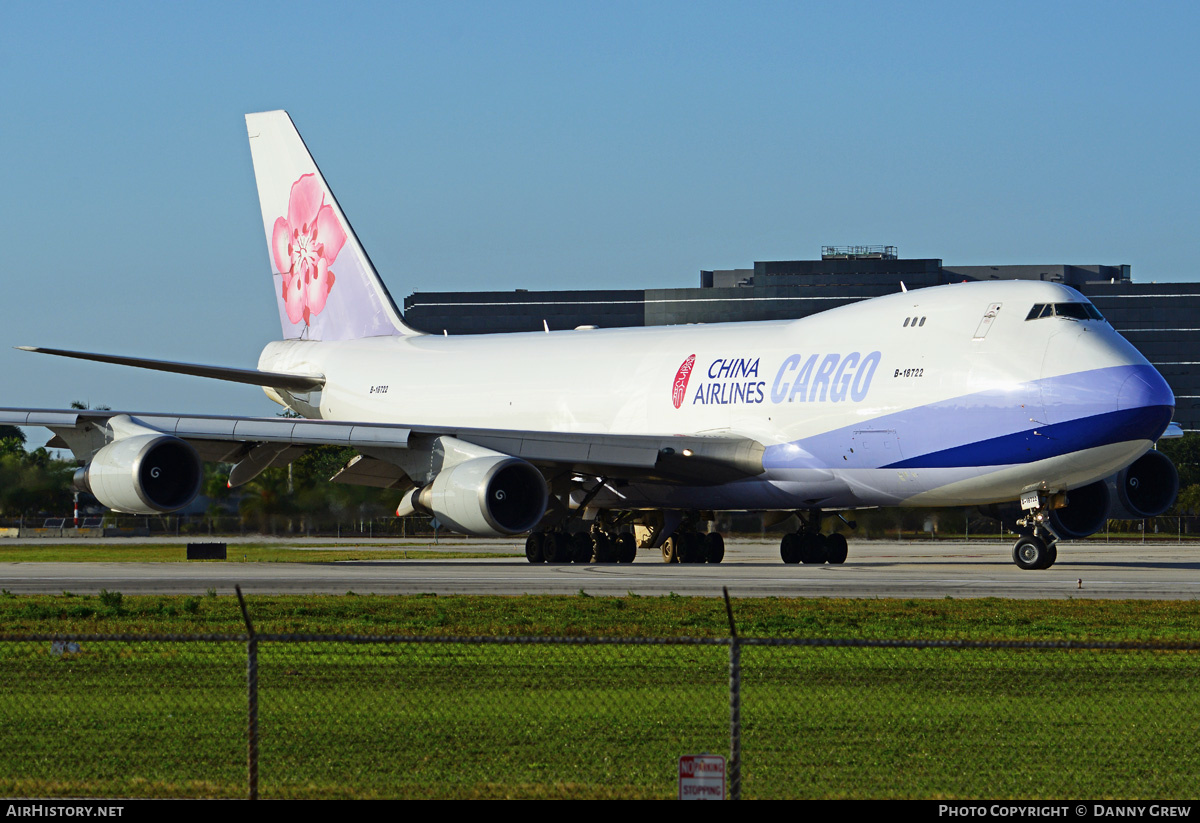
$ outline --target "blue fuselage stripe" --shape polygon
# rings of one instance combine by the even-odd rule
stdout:
[[[1165,429],[1173,414],[1174,406],[1151,406],[1121,410],[1030,429],[894,462],[881,468],[937,468],[1023,464],[1059,456],[1078,451],[1122,442],[1147,439],[1147,432]]]
[[[1083,371],[990,389],[884,414],[878,417],[783,444],[769,446],[763,459],[767,469],[840,468],[959,468],[1023,464],[1109,444],[1157,439],[1171,420],[1175,399],[1162,377],[1149,364],[1132,364]]]

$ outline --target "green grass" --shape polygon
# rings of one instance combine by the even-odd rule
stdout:
[[[259,645],[260,789],[269,798],[481,797],[668,798],[675,794],[675,759],[685,753],[728,753],[728,650],[727,646],[290,642]],[[775,647],[745,646],[742,655],[744,797],[1090,798],[1185,798],[1194,796],[1200,755],[1194,731],[1200,723],[1198,652]],[[82,642],[77,651],[57,654],[47,641],[0,641],[0,796],[239,797],[246,793],[246,643]],[[718,599],[672,597],[345,597],[250,597],[249,608],[259,632],[339,632],[365,635],[728,636],[724,604]],[[1200,612],[1190,603],[1098,601],[886,601],[753,599],[733,603],[742,636],[901,639],[1200,640]],[[0,595],[0,624],[6,633],[240,633],[242,620],[233,597],[119,597]]]
[[[900,649],[881,650],[759,649],[747,652],[743,743],[747,796],[961,798],[1132,798],[1193,796],[1200,755],[1193,730],[1200,717],[1195,700],[1197,653]]]
[[[499,550],[491,552],[476,552],[456,551],[452,548],[434,551],[432,543],[393,548],[372,547],[322,548],[298,548],[259,543],[228,543],[226,561],[187,561],[185,544],[139,544],[123,545],[78,543],[74,544],[22,545],[0,546],[0,562],[306,562],[311,563],[326,562],[471,558],[480,559],[524,556],[522,551]],[[196,542],[221,542],[217,540],[201,540]]]
[[[79,653],[55,655],[48,644],[0,644],[5,685],[0,693],[0,793],[10,796],[229,797],[245,795],[246,708],[244,643],[193,645],[84,643]]]
[[[247,599],[258,632],[487,636],[726,637],[729,630],[724,604],[719,598],[684,597],[504,596],[485,597],[420,595],[403,597],[348,595],[254,596]],[[1200,642],[1200,607],[1190,601],[1024,600],[985,599],[887,600],[752,598],[733,602],[739,634],[755,637],[1006,640],[1163,640]],[[14,596],[0,590],[0,627],[5,632],[172,633],[239,633],[245,629],[235,597],[124,596],[115,608],[90,595]]]

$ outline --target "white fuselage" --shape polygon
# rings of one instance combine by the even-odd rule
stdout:
[[[647,434],[732,434],[752,438],[766,446],[764,475],[720,486],[687,488],[643,483],[606,494],[595,504],[616,507],[774,509],[912,504],[945,505],[1015,500],[1025,489],[1070,489],[1112,474],[1144,453],[1169,420],[1174,398],[1156,371],[1103,320],[1026,319],[1033,305],[1087,302],[1076,291],[1054,283],[1008,281],[957,285],[903,292],[831,310],[802,320],[467,336],[410,335],[329,342],[294,340],[269,344],[258,363],[261,370],[324,374],[325,389],[307,400],[325,419],[584,433]]]

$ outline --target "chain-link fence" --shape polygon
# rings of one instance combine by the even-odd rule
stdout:
[[[925,641],[806,641],[745,639],[743,643],[744,797],[1068,798],[1195,797],[1200,779],[1200,746],[1197,742],[1199,649],[1192,645],[1005,642],[955,643]]]
[[[356,798],[388,797],[673,798],[680,755],[714,752],[728,757],[729,794],[746,798],[817,797],[1020,798],[1195,797],[1200,761],[1196,737],[1198,648],[1188,645],[900,642],[738,638],[654,640],[307,636],[26,636],[0,636],[0,793],[6,796]]]

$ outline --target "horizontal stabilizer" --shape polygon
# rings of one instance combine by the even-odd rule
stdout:
[[[130,366],[160,371],[197,376],[264,387],[269,387],[296,392],[307,392],[321,389],[325,382],[324,375],[303,375],[195,364],[36,347],[18,346],[19,350],[43,353],[86,360]]]

